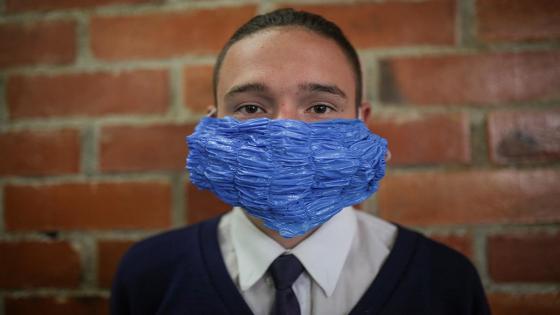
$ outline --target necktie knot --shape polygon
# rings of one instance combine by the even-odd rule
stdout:
[[[271,265],[269,269],[271,275],[273,279],[276,290],[281,290],[290,289],[301,273],[303,272],[304,268],[300,261],[293,255],[289,254],[290,255],[282,255],[275,259]]]

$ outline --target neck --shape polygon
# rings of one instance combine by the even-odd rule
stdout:
[[[260,219],[251,216],[244,211],[245,214],[250,221],[260,230],[265,234],[274,240],[286,249],[291,249],[293,248],[306,239],[318,229],[317,227],[313,229],[300,236],[298,236],[291,238],[285,238],[281,236],[278,232],[267,227],[265,225]]]

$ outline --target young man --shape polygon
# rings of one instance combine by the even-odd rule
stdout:
[[[219,55],[214,74],[215,105],[211,109],[213,118],[204,119],[189,140],[191,151],[188,162],[192,181],[200,187],[210,189],[223,200],[238,206],[222,217],[150,238],[134,246],[124,257],[114,282],[111,300],[112,314],[424,314],[490,314],[477,271],[463,256],[414,232],[353,209],[350,205],[363,200],[377,189],[377,183],[384,174],[386,142],[370,133],[360,120],[366,121],[370,113],[369,103],[362,101],[362,76],[356,52],[336,25],[316,15],[284,9],[255,17],[235,33]]]

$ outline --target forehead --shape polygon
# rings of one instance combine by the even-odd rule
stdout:
[[[236,85],[257,82],[265,83],[274,87],[283,88],[303,83],[317,82],[337,85],[353,98],[355,85],[353,70],[351,65],[343,51],[334,40],[327,38],[305,28],[289,26],[291,27],[276,27],[257,32],[237,42],[231,46],[225,57],[221,69],[217,88],[218,102],[229,88]]]

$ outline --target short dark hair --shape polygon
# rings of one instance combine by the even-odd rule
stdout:
[[[214,100],[216,107],[218,102],[217,93],[217,88],[221,66],[226,55],[231,46],[237,42],[250,35],[269,28],[284,26],[299,26],[305,28],[329,39],[334,40],[344,53],[353,69],[355,81],[356,107],[361,106],[362,96],[362,73],[359,59],[355,49],[345,36],[339,27],[334,23],[318,15],[303,11],[299,11],[289,8],[280,9],[261,15],[257,15],[239,28],[231,37],[222,49],[218,56],[213,72],[213,92]]]

